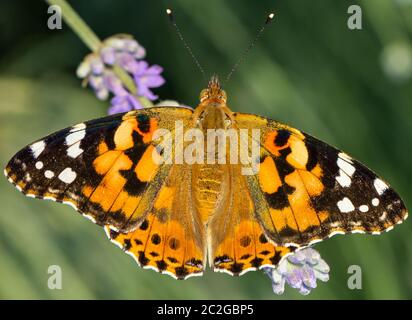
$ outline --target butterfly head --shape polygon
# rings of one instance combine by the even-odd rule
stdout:
[[[202,90],[200,96],[200,102],[206,104],[210,104],[218,106],[221,105],[226,105],[227,97],[226,93],[221,87],[218,77],[216,75],[212,76],[210,80],[207,88]]]

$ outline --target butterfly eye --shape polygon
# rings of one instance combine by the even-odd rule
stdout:
[[[200,94],[200,100],[201,102],[208,98],[209,96],[209,91],[207,89],[203,89]]]
[[[221,93],[220,97],[219,98],[225,102],[226,102],[227,98],[226,92],[222,90]]]

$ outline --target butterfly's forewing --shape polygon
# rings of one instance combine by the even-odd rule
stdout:
[[[77,210],[100,225],[109,225],[120,231],[130,231],[142,222],[171,167],[158,165],[151,156],[156,152],[152,139],[153,132],[158,128],[173,129],[175,120],[189,121],[192,113],[192,109],[164,107],[139,110],[81,123],[48,136],[24,148],[13,157],[6,167],[5,174],[14,185],[27,196],[52,200],[69,204]]]
[[[261,132],[260,170],[258,174],[247,178],[248,184],[256,210],[256,216],[269,239],[280,245],[305,246],[338,233],[366,233],[377,234],[391,229],[394,225],[402,222],[407,216],[405,205],[395,191],[373,172],[344,153],[325,143],[295,129],[258,116],[236,113],[235,118],[239,128],[259,128]]]
[[[191,167],[187,165],[174,165],[155,199],[153,207],[141,225],[136,229],[126,234],[114,231],[106,226],[106,230],[110,238],[128,253],[132,255],[140,266],[168,274],[178,279],[184,279],[194,275],[202,275],[205,263],[206,245],[204,227],[196,210],[193,202],[191,186]]]

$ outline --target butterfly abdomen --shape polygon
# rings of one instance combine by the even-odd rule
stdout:
[[[195,166],[193,173],[192,181],[193,185],[193,192],[197,209],[201,217],[202,222],[205,223],[207,222],[209,218],[213,213],[217,204],[222,188],[223,170],[222,166],[218,165],[205,164]]]

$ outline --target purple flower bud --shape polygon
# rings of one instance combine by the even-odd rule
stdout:
[[[293,288],[297,288],[301,287],[303,282],[301,276],[300,272],[301,273],[299,269],[294,269],[285,275],[286,282]]]
[[[316,288],[317,284],[316,283],[316,276],[314,270],[307,265],[304,265],[300,270],[300,275],[304,285],[309,288]]]
[[[124,53],[124,52],[118,54],[118,64],[129,73],[134,74],[134,69],[135,71],[138,67],[139,62],[137,62],[133,56],[129,53]]]
[[[307,249],[303,251],[304,256],[305,254],[306,260],[307,262],[312,265],[316,265],[321,259],[319,252],[311,248],[307,248]]]
[[[134,54],[134,57],[137,59],[143,59],[146,55],[146,51],[144,47],[143,49],[143,47],[139,45],[137,49]]]
[[[79,66],[77,69],[76,73],[79,78],[85,78],[89,75],[91,71],[90,64],[88,61],[84,60]]]
[[[96,95],[99,100],[105,100],[107,99],[109,95],[109,91],[105,88],[100,88],[102,89],[96,90]]]
[[[138,46],[138,42],[132,39],[125,39],[124,42],[124,47],[125,51],[130,52],[128,53],[133,53],[137,50]]]
[[[88,79],[88,81],[90,85],[95,91],[100,90],[103,86],[103,78],[104,77],[100,76],[91,75]]]
[[[299,293],[302,295],[308,295],[310,293],[311,289],[303,285],[299,288]]]
[[[285,278],[281,278],[280,282],[278,283],[273,282],[272,285],[272,289],[276,295],[277,294],[280,295],[284,293],[285,285]]]
[[[123,83],[121,81],[113,72],[109,71],[107,71],[104,76],[103,79],[104,86],[111,92],[115,95],[125,95],[129,92],[123,87]]]
[[[105,45],[113,48],[117,51],[122,51],[124,48],[124,39],[119,37],[115,37],[117,36],[109,38],[105,41]]]
[[[114,48],[110,47],[104,47],[100,52],[100,56],[105,64],[112,65],[116,62],[116,53]]]
[[[93,57],[90,62],[90,66],[91,68],[92,74],[97,75],[101,75],[103,72],[105,68],[103,62],[97,57]]]
[[[301,251],[299,251],[290,256],[288,258],[289,261],[294,264],[302,264],[304,263],[306,258],[305,254]]]

